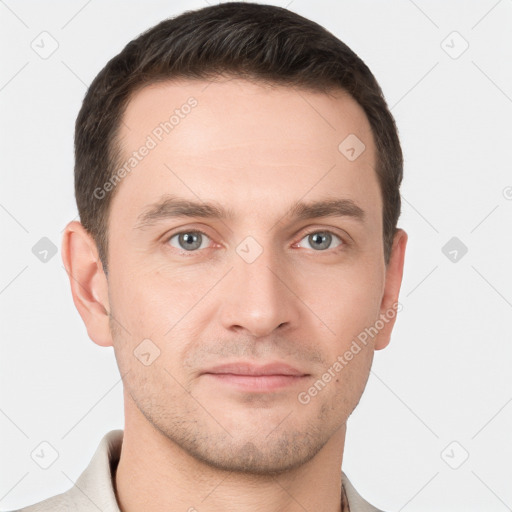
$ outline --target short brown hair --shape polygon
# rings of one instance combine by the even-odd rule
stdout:
[[[383,203],[383,225],[384,257],[387,265],[401,208],[400,188],[403,172],[403,158],[395,122],[388,108],[381,89],[368,67],[349,47],[320,25],[286,9],[274,6],[242,2],[230,2],[183,13],[176,17],[164,20],[128,43],[123,50],[106,64],[90,85],[77,118],[75,130],[75,194],[81,222],[95,240],[103,267],[107,273],[108,237],[108,219],[111,201],[117,187],[100,199],[95,194],[114,174],[119,164],[121,153],[117,139],[124,112],[132,95],[143,86],[160,81],[176,79],[208,79],[222,74],[317,92],[327,92],[342,89],[350,94],[364,110],[371,126],[377,150],[377,172]]]

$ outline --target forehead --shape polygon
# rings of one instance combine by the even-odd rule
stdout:
[[[236,78],[219,81],[169,81],[150,85],[135,93],[126,108],[121,127],[119,141],[125,172],[114,197],[111,212],[122,205],[125,218],[135,223],[137,215],[164,194],[170,194],[192,200],[214,200],[229,204],[230,211],[247,213],[248,205],[260,204],[261,210],[251,212],[256,216],[274,213],[281,216],[282,210],[302,197],[309,200],[327,196],[347,198],[358,202],[376,216],[380,213],[380,192],[375,172],[376,152],[370,126],[362,108],[343,90],[330,94],[316,93],[289,87],[264,85]]]

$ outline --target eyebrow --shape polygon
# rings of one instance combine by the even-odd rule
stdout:
[[[145,229],[163,220],[186,217],[195,218],[205,218],[224,220],[231,220],[235,218],[235,212],[231,209],[227,209],[218,202],[196,202],[170,195],[166,195],[156,202],[148,206],[144,210],[137,218],[137,222],[133,229]],[[303,220],[326,217],[347,217],[363,223],[365,219],[365,211],[351,199],[326,199],[309,202],[298,201],[293,204],[286,215],[295,220]]]

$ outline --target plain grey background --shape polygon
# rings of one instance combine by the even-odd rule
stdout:
[[[512,317],[512,1],[382,1],[286,0],[269,2],[290,9],[322,24],[346,43],[367,63],[382,87],[398,126],[405,157],[402,216],[399,224],[409,235],[399,317],[389,347],[376,353],[367,388],[349,423],[342,468],[363,497],[387,511],[503,511],[512,509],[512,394],[510,321]],[[160,20],[213,1],[28,1],[0,0],[0,33],[3,63],[0,70],[1,158],[0,218],[3,244],[0,283],[1,339],[0,378],[0,510],[11,510],[68,490],[85,468],[105,432],[123,426],[122,385],[112,349],[97,347],[89,338],[74,305],[59,251],[63,227],[77,215],[73,192],[73,135],[75,119],[88,85],[104,65],[134,37]],[[33,454],[43,451],[51,457],[50,443],[59,457],[45,470]]]

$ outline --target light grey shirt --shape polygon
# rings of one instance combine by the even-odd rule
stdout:
[[[102,439],[88,466],[82,473],[72,488],[65,492],[32,505],[22,508],[17,512],[67,512],[71,511],[84,512],[120,512],[114,491],[113,476],[119,460],[124,431],[119,429],[108,432]],[[357,492],[344,473],[342,471],[342,482],[348,501],[350,512],[382,512],[363,499]]]

